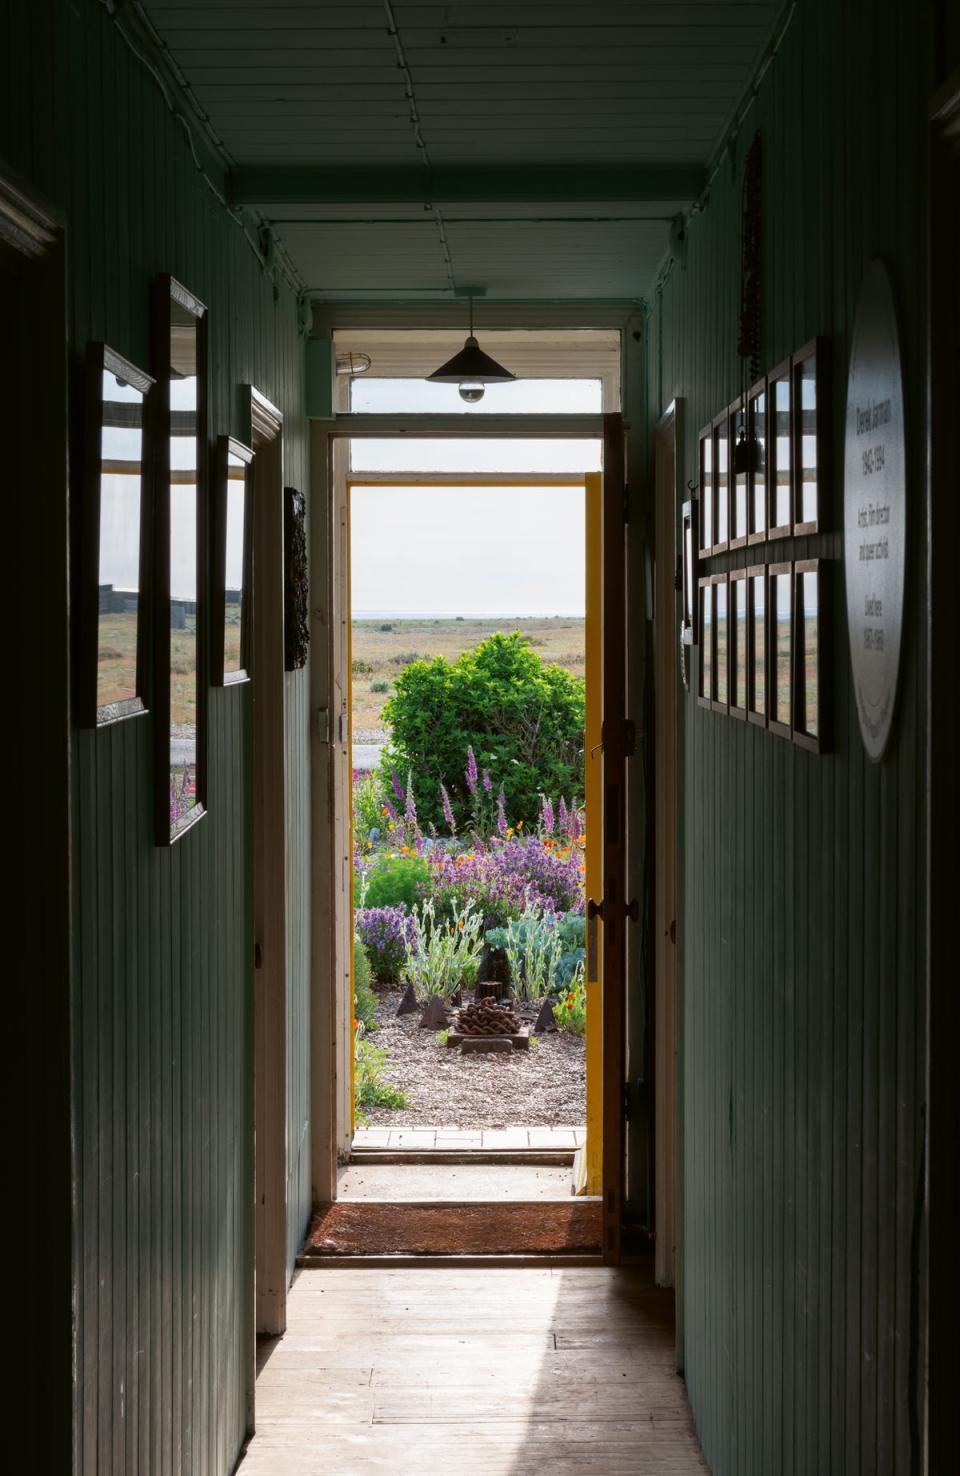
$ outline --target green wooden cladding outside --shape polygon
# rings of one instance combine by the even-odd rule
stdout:
[[[768,368],[819,333],[832,339],[834,500],[823,539],[796,539],[717,558],[701,572],[817,554],[831,559],[836,618],[831,640],[834,752],[820,756],[699,707],[693,692],[681,696],[681,919],[682,1321],[685,1374],[704,1453],[716,1476],[917,1471],[919,1467],[924,1060],[925,446],[926,104],[936,82],[932,5],[874,0],[802,2],[739,134],[734,156],[722,161],[705,210],[689,221],[686,266],[675,265],[653,307],[647,344],[651,425],[675,396],[685,396],[684,481],[697,478],[696,432],[742,390],[738,357],[740,193],[744,155],[757,129],[763,140],[763,357]],[[841,479],[847,355],[856,298],[864,267],[879,254],[891,269],[900,308],[909,441],[909,572],[898,712],[891,752],[879,767],[866,761],[853,705],[843,597]]]
[[[170,850],[154,846],[152,716],[73,736],[75,902],[74,1043],[76,1163],[76,1349],[74,1431],[78,1471],[221,1473],[231,1469],[245,1434],[253,1354],[253,1184],[250,686],[244,686],[210,691],[209,816]],[[301,354],[293,295],[264,277],[246,241],[196,173],[185,138],[152,79],[131,54],[103,8],[91,0],[5,7],[0,155],[63,211],[67,232],[68,345],[73,409],[81,403],[81,369],[86,341],[100,339],[149,370],[150,287],[157,272],[171,272],[206,302],[210,311],[210,445],[220,433],[242,434],[240,384],[253,383],[284,411],[285,481],[306,490],[307,460]],[[308,862],[307,673],[286,676],[288,889],[288,1110],[289,1258],[291,1267],[310,1207],[307,1056]],[[69,1391],[48,1389],[48,1419],[67,1424]],[[70,491],[76,513],[83,491],[75,471]]]

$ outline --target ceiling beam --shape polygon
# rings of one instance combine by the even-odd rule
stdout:
[[[637,164],[560,166],[532,164],[512,166],[441,166],[428,170],[422,166],[352,168],[290,165],[241,166],[230,171],[228,187],[231,202],[238,205],[307,204],[411,203],[432,204],[635,201],[693,201],[706,182],[706,170],[698,166]]]

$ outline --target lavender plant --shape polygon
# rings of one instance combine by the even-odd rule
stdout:
[[[414,918],[401,906],[384,906],[358,909],[355,914],[355,933],[366,949],[374,979],[380,984],[392,984],[399,979],[405,963],[408,943],[416,943],[416,924]]]

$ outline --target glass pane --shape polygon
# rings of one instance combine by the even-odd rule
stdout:
[[[105,369],[102,374],[99,559],[98,565],[97,708],[135,699],[138,695],[137,670],[140,565],[143,393]]]
[[[731,674],[731,706],[741,710],[746,708],[747,681],[747,583],[745,579],[731,580],[732,602],[731,638],[733,653],[733,664]]]
[[[243,669],[242,643],[241,639],[244,573],[244,556],[246,497],[246,464],[241,457],[230,452],[227,459],[226,516],[225,522],[224,651],[224,673],[237,672]]]
[[[733,535],[734,539],[745,539],[747,535],[747,475],[746,470],[734,473],[734,514]],[[743,438],[745,442],[746,416],[742,408],[734,412],[731,422],[731,446],[735,447]]]
[[[817,572],[803,572],[801,579],[802,616],[803,628],[803,648],[802,652],[803,672],[801,725],[804,732],[816,736],[819,730],[819,690],[818,647],[819,593]]]
[[[485,472],[585,472],[602,470],[602,443],[600,439],[515,439],[365,438],[351,438],[351,467],[353,471],[421,472],[481,474]]]
[[[728,460],[728,442],[725,427],[715,432],[716,448],[715,454],[716,466],[716,506],[715,523],[717,544],[722,544],[728,540],[728,516],[729,498],[728,479],[729,475]]]
[[[702,460],[700,505],[701,517],[701,549],[708,550],[713,545],[713,436],[708,434],[701,440],[701,456]]]
[[[728,629],[727,584],[724,580],[713,586],[716,610],[716,701],[726,704],[729,700],[728,689]]]
[[[800,510],[799,521],[806,523],[816,522],[818,515],[816,361],[815,357],[810,357],[801,363],[799,373],[799,386],[801,427]]]
[[[684,555],[684,598],[683,621],[685,627],[691,627],[694,614],[693,562],[694,553],[691,521],[689,517],[685,517],[683,521]]]
[[[174,301],[171,306],[170,389],[170,592],[170,823],[173,830],[185,820],[198,802],[197,782],[198,635],[197,630],[198,567],[197,556],[198,492],[197,483],[198,443],[197,319]]]
[[[707,581],[700,586],[701,616],[700,695],[710,699],[713,694],[713,627],[712,586]]]
[[[750,401],[748,432],[754,444],[755,469],[748,475],[751,488],[750,513],[751,521],[750,532],[759,534],[766,531],[766,392],[760,392]]]
[[[781,378],[773,385],[774,405],[774,506],[773,527],[782,527],[790,524],[790,488],[791,466],[790,423],[790,384],[788,378]]]
[[[766,583],[764,575],[751,576],[751,612],[753,647],[753,671],[752,682],[753,686],[751,710],[758,715],[765,715],[767,710],[766,682]]]
[[[411,411],[430,414],[500,414],[521,413],[560,414],[564,413],[583,414],[600,413],[602,409],[602,385],[600,379],[544,379],[526,378],[503,384],[486,385],[482,400],[474,403],[464,402],[456,384],[429,383],[426,379],[408,378],[372,378],[360,374],[351,380],[350,410],[359,413],[394,413]]]
[[[774,576],[773,606],[775,615],[774,658],[775,671],[774,720],[789,727],[791,720],[791,576],[787,573]]]

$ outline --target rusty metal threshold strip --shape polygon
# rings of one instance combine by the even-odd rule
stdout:
[[[488,1256],[472,1254],[440,1253],[429,1255],[415,1255],[399,1253],[393,1255],[299,1255],[295,1263],[297,1270],[304,1271],[333,1268],[398,1269],[454,1268],[463,1269],[529,1268],[550,1269],[603,1266],[603,1255],[572,1253],[568,1255],[554,1253],[513,1255],[493,1254]]]
[[[541,1150],[533,1149],[499,1150],[468,1149],[462,1150],[421,1148],[404,1149],[351,1149],[344,1162],[349,1165],[480,1165],[565,1167],[574,1164],[575,1150]]]

